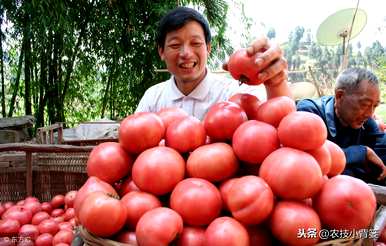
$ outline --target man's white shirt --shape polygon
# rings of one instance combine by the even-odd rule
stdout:
[[[252,94],[258,97],[260,101],[266,101],[266,93],[263,85],[253,86],[249,86],[245,84],[240,85],[238,81],[228,78],[223,75],[214,74],[208,71],[208,73],[198,86],[188,95],[184,95],[177,87],[173,76],[168,80],[157,84],[146,90],[137,107],[136,112],[157,112],[163,108],[170,107],[177,107],[182,109],[190,115],[202,120],[211,106],[215,103],[228,100],[233,95],[237,93],[247,93]]]

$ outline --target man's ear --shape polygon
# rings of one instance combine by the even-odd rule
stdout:
[[[207,44],[207,51],[209,55],[211,51],[211,44],[209,44],[211,43]]]
[[[342,89],[335,89],[335,100],[338,102],[341,100],[345,93],[346,92]]]
[[[163,59],[164,61],[164,49],[162,47],[158,46],[158,53],[162,61]]]

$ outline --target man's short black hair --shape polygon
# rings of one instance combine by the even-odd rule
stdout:
[[[164,48],[165,41],[167,33],[177,30],[184,26],[184,25],[190,21],[195,21],[199,23],[202,27],[205,35],[205,40],[208,45],[211,41],[211,34],[208,22],[199,12],[193,9],[186,7],[177,7],[166,14],[160,21],[158,27],[156,41],[159,48]]]

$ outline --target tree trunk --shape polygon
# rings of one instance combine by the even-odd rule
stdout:
[[[25,93],[24,97],[25,105],[25,114],[28,115],[32,115],[31,93],[31,41],[30,34],[29,17],[27,13],[25,17],[24,36],[24,45],[25,53],[24,51],[25,56],[24,65],[25,87]]]
[[[47,55],[48,65],[48,82],[46,86],[45,90],[47,94],[47,108],[48,120],[50,124],[54,121],[55,118],[54,103],[55,98],[53,85],[54,81],[54,73],[55,71],[54,66],[54,62],[52,58],[54,38],[53,37],[53,33],[54,32],[50,31],[48,41],[48,46],[47,51],[48,51]]]
[[[102,101],[102,105],[101,118],[104,118],[105,110],[107,105],[108,97],[111,85],[112,79],[112,74],[110,71],[110,76],[109,74],[107,82],[103,97]]]
[[[44,126],[44,109],[46,105],[47,99],[47,92],[46,94],[45,89],[47,86],[47,57],[46,53],[44,49],[42,49],[41,51],[40,60],[41,58],[40,65],[40,71],[39,92],[38,107],[35,118],[36,118],[36,125],[35,123],[36,128]]]
[[[15,84],[12,96],[9,107],[8,117],[12,117],[15,105],[15,103],[19,87],[20,83],[20,79],[22,67],[24,55],[24,40],[22,46],[22,47],[19,58],[17,73],[16,78]]]
[[[4,69],[3,54],[2,41],[3,43],[2,38],[3,34],[0,27],[0,60],[1,78],[1,89],[2,87],[1,95],[2,115],[5,119],[6,116],[5,99],[5,88]],[[0,26],[1,26],[3,22],[2,20],[2,16],[0,16]],[[2,14],[1,12],[0,14]]]

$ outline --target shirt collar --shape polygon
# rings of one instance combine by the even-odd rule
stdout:
[[[198,85],[190,94],[186,96],[180,91],[176,85],[174,76],[173,76],[169,79],[170,87],[170,98],[173,100],[177,100],[185,97],[189,97],[198,100],[204,100],[207,96],[209,94],[210,86],[210,77],[212,77],[212,75],[207,69],[207,73],[204,78]]]
[[[325,107],[326,113],[326,120],[327,128],[331,136],[334,137],[336,136],[336,128],[335,119],[335,115],[334,102],[335,100],[332,96],[332,100],[328,100],[326,104],[326,109]]]

